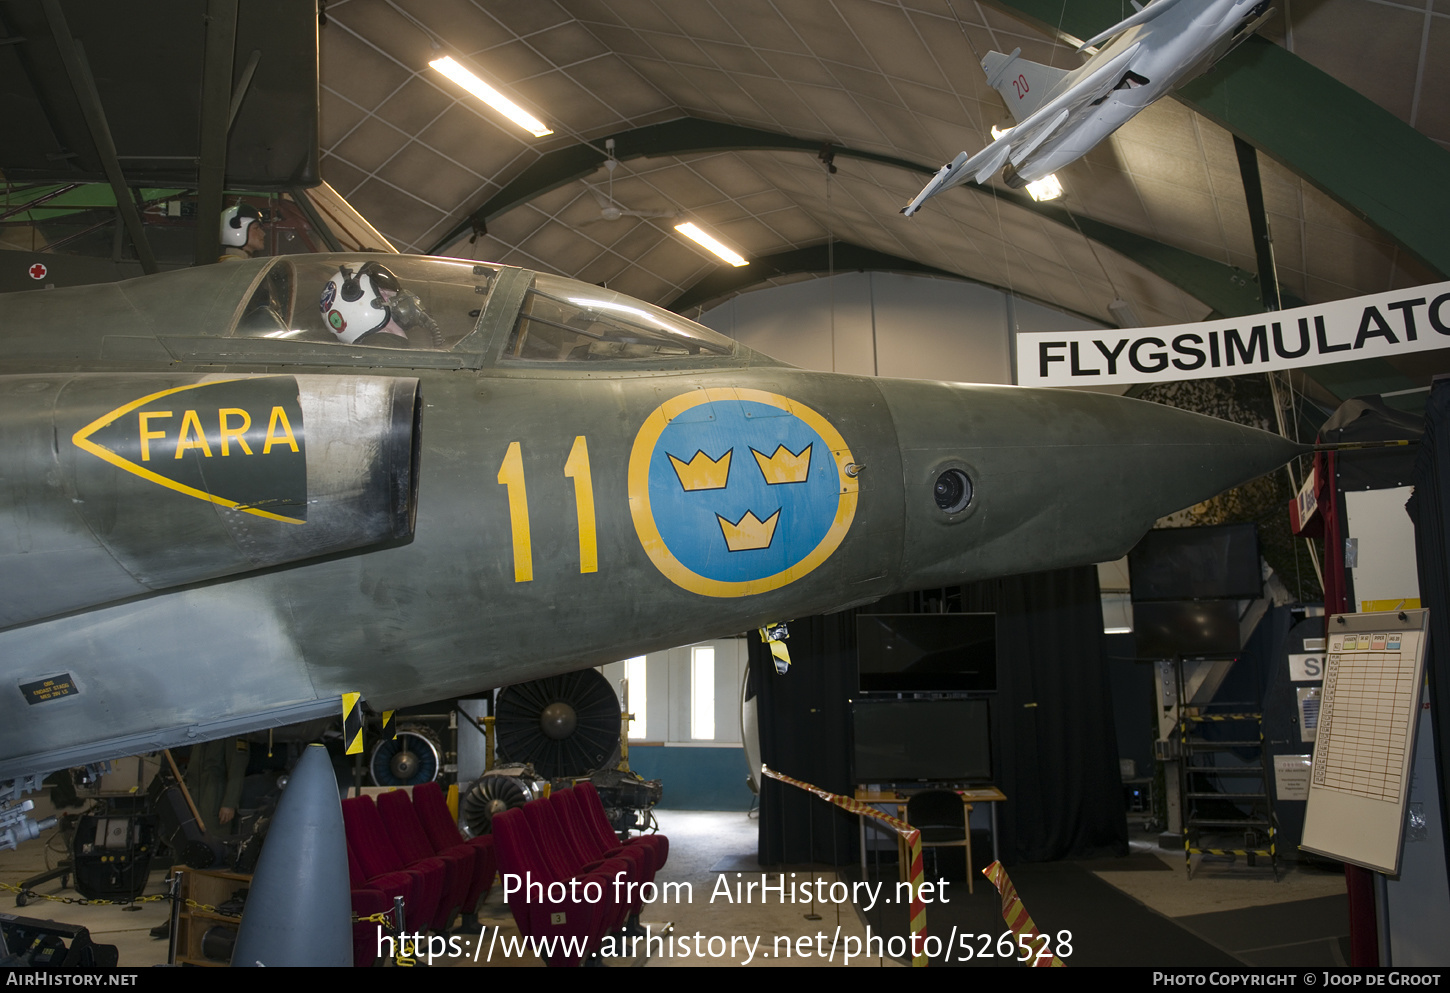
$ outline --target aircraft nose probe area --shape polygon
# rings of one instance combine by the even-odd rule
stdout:
[[[896,380],[880,381],[900,442],[906,498],[902,567],[908,587],[1048,569],[1074,563],[1111,560],[1124,554],[1158,519],[1275,468],[1305,448],[1273,434],[1155,404],[1091,393]]]

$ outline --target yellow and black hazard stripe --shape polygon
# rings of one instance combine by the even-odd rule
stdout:
[[[343,723],[343,738],[345,745],[345,753],[350,755],[363,753],[363,735],[364,719],[361,693],[343,693],[342,697]]]
[[[1272,849],[1231,849],[1209,848],[1189,848],[1185,850],[1190,854],[1225,856],[1247,856],[1251,855],[1256,856],[1270,857],[1274,854]]]
[[[785,639],[789,637],[786,624],[778,622],[767,625],[757,630],[763,642],[768,645],[772,654],[772,661],[777,674],[783,675],[788,672],[791,662],[788,648],[785,643]]]

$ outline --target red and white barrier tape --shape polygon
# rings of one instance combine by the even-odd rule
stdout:
[[[919,830],[896,818],[883,813],[870,804],[826,791],[821,788],[774,771],[762,765],[762,774],[814,794],[826,801],[858,815],[870,817],[887,825],[906,841],[909,853],[911,895],[910,922],[913,954],[912,967],[924,967],[929,964],[924,949],[927,932],[925,906],[921,893],[923,878],[923,861]]]
[[[1019,938],[1019,945],[1027,950],[1047,947],[1046,943],[1019,897],[1005,870],[997,860],[981,871],[995,886],[1001,897],[1002,915],[1008,927]],[[1049,961],[1046,956],[1032,956],[1032,967],[1063,967],[1064,963],[1054,954]],[[1025,945],[1020,942],[1025,936],[1028,940]]]

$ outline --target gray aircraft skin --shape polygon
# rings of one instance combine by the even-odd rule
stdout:
[[[992,51],[981,62],[989,84],[1001,94],[1016,125],[972,156],[965,152],[944,166],[902,212],[910,217],[931,197],[970,180],[981,184],[1002,169],[1005,183],[1016,190],[1054,173],[1077,160],[1160,97],[1206,71],[1251,34],[1273,13],[1262,0],[1156,0],[1083,44],[1080,51],[1108,42],[1080,67],[1067,71],[1019,58],[1020,48],[1008,55]]]
[[[0,492],[0,779],[340,713],[340,695],[358,692],[377,711],[445,699],[946,583],[1115,559],[1160,517],[1277,467],[1304,449],[1274,435],[1154,404],[1093,393],[871,378],[804,371],[767,358],[688,320],[598,287],[523,269],[411,256],[319,255],[232,262],[99,285],[0,296],[0,412],[6,457]],[[354,275],[372,257],[390,269],[412,307],[408,332],[341,344],[328,286],[341,265]]]

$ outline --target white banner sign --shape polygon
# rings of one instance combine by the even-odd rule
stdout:
[[[1240,318],[1143,329],[1018,333],[1017,338],[1018,384],[1025,386],[1082,386],[1161,382],[1247,374],[1380,357],[1387,358],[1417,351],[1450,347],[1450,281],[1436,284]]]

